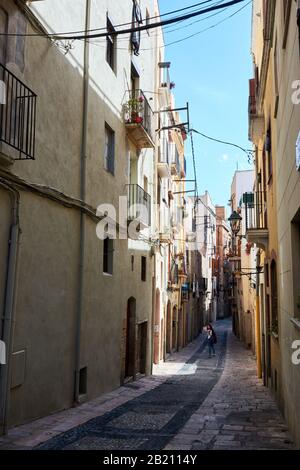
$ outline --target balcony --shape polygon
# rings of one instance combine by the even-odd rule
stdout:
[[[170,145],[171,155],[170,162],[171,160],[171,174],[175,176],[180,176],[180,164],[178,151],[175,143],[171,143]]]
[[[264,134],[264,117],[258,114],[257,104],[256,97],[256,83],[254,78],[249,81],[249,86],[250,90],[248,107],[249,125],[249,140],[253,142],[256,145],[258,145],[260,139],[262,139]]]
[[[171,266],[170,275],[169,273],[168,290],[171,291],[178,291],[179,289],[179,279],[178,268],[177,264],[173,261]]]
[[[6,164],[10,164],[15,160],[33,160],[35,157],[35,139],[36,117],[36,101],[37,95],[32,91],[4,66],[0,62],[0,153],[6,158],[2,159]]]
[[[141,187],[137,184],[128,184],[128,222],[138,221],[141,229],[150,227],[151,223],[151,196]]]
[[[163,108],[170,105],[170,94],[171,88],[173,85],[170,80],[170,71],[169,73],[171,63],[169,62],[161,62],[158,64],[160,71],[160,75],[159,96],[160,104]]]
[[[265,250],[268,244],[269,235],[267,219],[267,215],[266,192],[260,192],[248,193],[244,193],[243,197],[243,201],[245,208],[245,220],[246,238],[249,243],[255,243],[259,247]]]
[[[158,151],[158,158],[157,169],[158,175],[162,178],[169,178],[170,176],[169,154],[169,144],[167,139],[163,138],[162,140],[161,138],[160,145]]]
[[[179,279],[183,281],[187,279],[187,271],[186,264],[185,260],[184,255],[183,253],[179,253],[178,269],[178,273]]]
[[[153,112],[142,90],[133,90],[127,92],[127,100],[124,106],[124,116],[127,133],[130,139],[138,149],[147,148],[155,148],[153,129]]]
[[[159,234],[159,239],[162,244],[170,244],[173,238],[173,236],[170,228],[166,226]]]
[[[186,282],[187,283],[183,283],[181,287],[181,298],[182,302],[188,302],[190,297],[190,283]]]

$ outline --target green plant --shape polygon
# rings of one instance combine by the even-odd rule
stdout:
[[[132,98],[127,101],[124,106],[126,115],[127,115],[126,120],[129,123],[135,122],[140,123],[144,122],[143,121],[141,114],[143,112],[144,106],[144,98],[142,95],[137,98]]]

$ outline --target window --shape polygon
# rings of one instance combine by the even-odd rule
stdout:
[[[107,32],[110,33],[106,38],[106,60],[109,65],[113,71],[116,71],[116,41],[115,30],[109,18],[107,18]]]
[[[272,313],[272,332],[276,334],[278,334],[278,301],[277,280],[277,271],[276,264],[275,260],[272,260],[270,268],[271,277],[271,291]]]
[[[83,367],[85,368],[81,368],[79,374],[79,395],[86,395],[87,391],[87,367]]]
[[[7,39],[7,36],[3,35],[4,36],[0,36],[0,63],[4,64],[5,66],[6,60]],[[8,16],[6,12],[1,8],[0,9],[0,33],[3,34],[7,33],[8,20]]]
[[[144,283],[146,280],[146,271],[147,261],[145,256],[142,256],[141,259],[141,279]]]
[[[277,35],[276,38],[274,50],[274,83],[275,103],[274,116],[276,119],[277,115],[279,100],[279,89],[278,70],[278,54],[277,39]]]
[[[268,174],[268,184],[270,181],[272,176],[273,170],[272,151],[272,139],[270,123],[269,125],[266,136],[265,145],[265,151],[267,154]]]
[[[300,278],[299,274],[300,270],[300,207],[296,216],[291,225],[291,231],[292,263],[293,286],[294,308],[294,317],[300,320]]]
[[[113,273],[113,259],[114,247],[114,243],[112,239],[106,238],[103,242],[103,273],[112,275]]]
[[[292,0],[282,0],[283,16],[282,14],[283,20],[283,42],[282,46],[284,50],[286,47],[288,33],[291,7]]]
[[[109,172],[113,174],[114,174],[115,149],[115,132],[107,125],[109,124],[105,124],[105,169]]]
[[[134,255],[131,255],[131,271],[134,271]]]

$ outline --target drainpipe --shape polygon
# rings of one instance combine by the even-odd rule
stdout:
[[[9,191],[12,201],[12,217],[10,231],[8,259],[7,264],[6,282],[3,313],[2,324],[2,334],[1,338],[4,342],[6,347],[6,357],[7,363],[0,366],[0,434],[7,434],[10,391],[11,365],[13,332],[14,322],[14,310],[16,286],[17,263],[18,251],[19,227],[19,193],[14,189],[2,181],[0,181],[0,186]]]
[[[81,354],[81,328],[83,308],[83,293],[84,271],[85,249],[85,214],[81,210],[80,219],[80,236],[79,259],[78,288],[77,314],[76,319],[75,361],[75,375],[74,398],[75,404],[79,404],[79,384],[80,378]],[[85,38],[84,45],[84,59],[83,82],[83,104],[82,127],[81,159],[80,178],[80,197],[81,201],[85,201],[86,191],[86,169],[87,147],[88,119],[88,103],[89,81],[89,43]],[[86,0],[86,8],[85,27],[86,35],[90,25],[91,5],[91,0]]]
[[[261,352],[261,336],[260,313],[260,300],[259,296],[260,284],[259,286],[260,280],[260,256],[261,255],[257,254],[256,261],[256,319],[255,323],[256,343],[256,348],[257,368],[257,372],[258,378],[262,378],[262,373]]]

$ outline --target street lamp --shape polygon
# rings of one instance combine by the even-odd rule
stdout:
[[[233,330],[234,334],[239,337],[239,317],[238,313],[237,294],[235,286],[236,284],[236,274],[234,269],[232,275],[233,280],[232,291],[233,302],[232,305]],[[233,212],[229,218],[230,226],[233,234],[232,243],[233,253],[236,257],[236,238],[240,230],[242,218],[237,211],[233,211]],[[236,264],[234,261],[234,265]]]
[[[238,233],[239,233],[241,224],[242,218],[237,211],[234,211],[229,218],[230,225],[232,232],[236,237]]]

